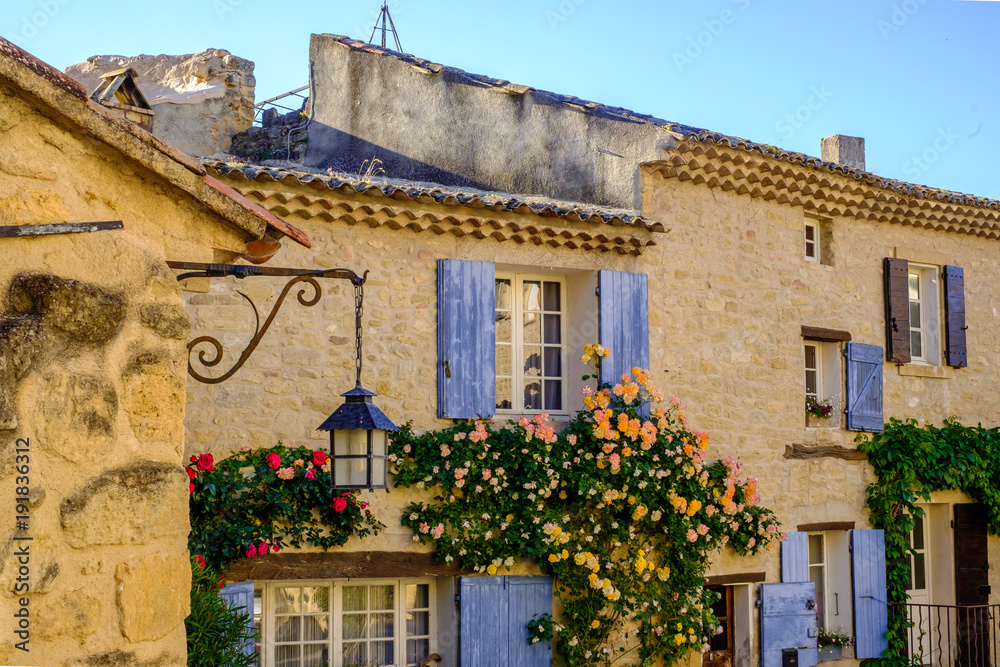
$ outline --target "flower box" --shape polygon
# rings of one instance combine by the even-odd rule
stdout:
[[[820,417],[806,412],[806,426],[810,428],[831,428],[836,426],[835,421],[833,416],[827,417]]]
[[[841,659],[843,648],[838,646],[829,645],[818,648],[818,661],[821,662]]]

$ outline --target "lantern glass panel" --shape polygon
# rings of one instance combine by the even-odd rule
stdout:
[[[345,456],[356,456],[367,457],[368,449],[367,439],[368,435],[368,430],[353,429],[349,430],[333,430],[333,436],[334,440],[333,455],[339,458],[334,459],[334,487],[351,486],[367,486],[367,458],[343,459],[338,457]]]

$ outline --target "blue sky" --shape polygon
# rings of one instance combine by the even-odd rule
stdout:
[[[869,170],[888,177],[1000,199],[1000,173],[989,147],[1000,145],[1000,0],[842,0],[835,2],[776,0],[704,0],[696,3],[667,0],[508,0],[492,3],[446,0],[389,0],[389,5],[405,51],[430,60],[513,81],[818,156],[821,137],[839,133],[866,137]],[[307,83],[309,33],[325,31],[367,40],[382,0],[332,0],[298,3],[252,0],[174,0],[141,9],[135,3],[116,0],[5,0],[0,33],[60,69],[96,54],[180,54],[221,47],[256,63],[258,101]]]

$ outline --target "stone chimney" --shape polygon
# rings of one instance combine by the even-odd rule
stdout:
[[[835,163],[846,167],[866,171],[865,162],[865,138],[842,135],[833,135],[822,139],[821,146],[821,157],[823,161]]]

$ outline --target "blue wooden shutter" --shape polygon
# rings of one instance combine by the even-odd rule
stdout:
[[[945,300],[946,357],[948,366],[959,368],[967,366],[966,321],[965,312],[964,277],[963,269],[953,266],[943,266],[943,284]]]
[[[553,608],[552,580],[548,577],[536,576],[528,577],[507,577],[508,609],[508,645],[507,664],[522,667],[549,667],[552,663],[551,643],[541,642],[531,645],[528,641],[527,623],[537,614],[552,614]]]
[[[851,530],[854,626],[855,630],[855,658],[860,659],[878,658],[889,648],[886,634],[888,627],[884,530]]]
[[[907,259],[884,258],[884,293],[886,320],[886,345],[887,361],[901,363],[909,363],[911,359],[909,309],[908,263]]]
[[[609,271],[598,271],[599,343],[610,350],[610,356],[602,361],[600,383],[618,384],[622,375],[634,367],[649,368],[648,288],[646,274]]]
[[[504,653],[506,649],[506,637],[508,633],[507,604],[504,577],[460,577],[459,582],[460,609],[459,618],[459,667],[505,667],[509,664]]]
[[[495,273],[494,263],[454,260],[439,260],[438,265],[438,417],[458,419],[473,419],[479,417],[492,417],[495,412]]]
[[[884,427],[883,408],[882,348],[876,346],[847,342],[845,354],[847,361],[846,383],[847,405],[847,429],[855,431],[882,432]]]
[[[219,596],[225,600],[231,608],[235,608],[249,615],[248,628],[250,634],[254,632],[253,618],[254,614],[254,582],[248,581],[229,584],[219,591]],[[254,651],[254,642],[251,638],[245,644],[242,652],[246,655],[252,655]]]
[[[808,547],[808,534],[804,532],[789,532],[785,541],[781,543],[781,582],[786,583],[805,582],[810,581],[809,572]]]
[[[817,626],[815,604],[815,585],[812,581],[798,583],[761,584],[759,588],[761,604],[761,635],[762,667],[782,667],[782,649],[793,648],[798,650],[799,667],[813,667],[819,662],[815,632]]]

